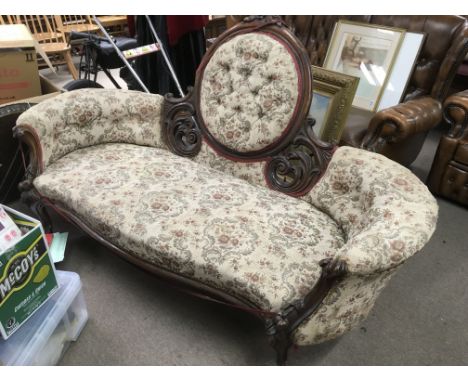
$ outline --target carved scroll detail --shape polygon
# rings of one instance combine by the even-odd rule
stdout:
[[[336,147],[332,144],[320,141],[315,135],[313,131],[314,119],[308,119],[304,127],[293,140],[290,146],[278,155],[270,159],[266,167],[266,174],[267,180],[272,188],[287,194],[298,196],[302,195],[309,191],[325,171]]]
[[[259,29],[268,25],[276,25],[280,27],[284,27],[289,28],[288,24],[280,17],[282,16],[274,15],[250,15],[252,16],[247,16],[240,22],[245,23],[258,22],[259,24],[258,30]]]
[[[189,87],[189,92],[184,98],[176,98],[171,94],[166,94],[164,98],[164,118],[163,135],[166,143],[173,152],[178,155],[188,157],[196,156],[200,150],[202,139],[201,132],[195,119],[196,112],[192,101],[193,89]]]

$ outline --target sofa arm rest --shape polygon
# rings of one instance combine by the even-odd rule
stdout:
[[[378,147],[386,142],[391,143],[396,143],[416,134],[430,130],[439,124],[442,118],[442,107],[440,102],[430,97],[417,98],[380,111],[375,114],[371,120],[367,131],[362,142],[362,147],[368,150],[377,151]]]
[[[450,138],[454,138],[459,139],[468,137],[468,88],[467,90],[457,93],[447,98],[444,104],[444,119],[450,124],[450,128],[447,134]]]
[[[18,119],[16,129],[17,133],[23,136],[24,141],[30,146],[35,145],[34,151],[37,161],[37,172],[42,172],[47,166],[63,156],[73,151],[85,147],[105,143],[129,143],[163,148],[165,146],[161,137],[161,130],[160,126],[163,100],[162,96],[134,91],[111,89],[82,89],[61,94],[53,98],[46,100],[23,113]]]
[[[406,168],[381,155],[363,150],[349,147],[340,147],[334,154],[326,172],[307,197],[309,202],[332,218],[341,228],[345,241],[344,246],[339,249],[334,258],[345,263],[349,274],[368,275],[386,271],[399,265],[417,252],[427,243],[436,227],[438,208],[437,202],[422,182]]]
[[[435,229],[435,221],[433,217],[437,216],[438,207],[435,201],[427,199],[433,212],[429,214],[418,214],[417,209],[408,209],[397,216],[401,223],[399,227],[380,219],[373,219],[357,234],[351,238],[339,251],[336,257],[337,261],[344,263],[349,274],[361,276],[366,276],[389,271],[399,266],[412,256],[421,250],[431,237]],[[406,214],[413,214],[411,222],[405,223]],[[374,208],[373,212],[379,210]]]

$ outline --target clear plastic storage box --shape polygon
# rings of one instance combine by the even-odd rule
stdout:
[[[88,319],[88,315],[84,298],[82,293],[80,277],[77,273],[62,271],[55,271],[60,287],[53,297],[48,301],[15,333],[7,340],[0,339],[0,365],[56,365],[67,349],[71,341],[76,341]]]

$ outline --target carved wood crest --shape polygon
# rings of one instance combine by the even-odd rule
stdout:
[[[170,93],[165,95],[164,99],[163,112],[164,117],[163,136],[168,146],[175,153],[181,156],[190,157],[197,155],[200,150],[202,142],[202,138],[201,131],[197,125],[195,108],[193,100],[193,88],[189,88],[186,96],[182,98],[176,98]]]

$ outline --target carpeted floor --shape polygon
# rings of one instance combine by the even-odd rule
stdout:
[[[125,262],[101,245],[62,222],[59,229],[71,233],[64,262],[58,265],[58,269],[77,272],[81,278],[90,318],[78,341],[73,343],[61,361],[61,365],[273,365],[275,354],[268,344],[262,324],[247,314],[192,297],[177,291],[148,274]],[[305,347],[290,353],[288,365],[468,365],[468,209],[438,198],[440,214],[437,230],[428,245],[401,268],[381,295],[370,316],[360,327],[337,340],[313,347]],[[440,132],[433,131],[412,169],[424,181],[432,162]]]

